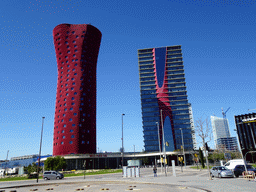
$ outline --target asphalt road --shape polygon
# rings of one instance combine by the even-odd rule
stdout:
[[[86,191],[127,191],[131,190],[146,191],[206,191],[227,192],[225,191],[239,192],[243,191],[248,192],[256,191],[256,182],[243,179],[242,177],[238,178],[214,178],[210,181],[207,170],[195,170],[187,168],[181,173],[180,168],[176,168],[176,177],[173,176],[170,168],[165,177],[164,170],[161,174],[161,169],[158,167],[158,177],[153,177],[153,173],[152,168],[141,168],[141,174],[139,178],[123,178],[121,173],[116,174],[98,175],[82,177],[67,177],[61,180],[51,180],[45,181],[40,179],[37,185],[36,180],[9,182],[0,182],[0,192],[4,188],[5,192],[17,190],[17,192],[30,191],[37,188],[37,191]],[[23,186],[25,187],[18,187]]]

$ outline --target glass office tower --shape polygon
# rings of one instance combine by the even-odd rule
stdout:
[[[194,135],[193,137],[194,131],[191,122],[190,105],[188,102],[187,95],[182,56],[181,46],[171,46],[167,47],[142,49],[138,50],[140,85],[141,95],[142,115],[145,151],[159,151],[159,148],[163,149],[164,144],[166,144],[166,151],[171,151],[182,148],[182,134],[184,141],[184,148],[187,150],[192,150],[195,146]]]

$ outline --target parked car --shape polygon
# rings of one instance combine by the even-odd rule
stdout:
[[[234,159],[229,161],[225,164],[224,165],[224,166],[231,170],[233,170],[234,169],[236,165],[244,165],[245,163],[244,164],[244,159]]]
[[[233,171],[234,171],[234,175],[237,177],[239,177],[241,174],[242,176],[242,174],[245,170],[245,166],[243,165],[236,165],[236,166]],[[254,168],[250,165],[246,165],[247,171],[254,171],[252,172],[256,173],[256,169]]]
[[[218,178],[227,177],[234,177],[234,175],[232,171],[228,169],[224,166],[215,166],[217,167],[212,167],[212,169],[210,171],[211,176],[214,177],[220,177]]]
[[[64,178],[64,175],[63,174],[56,171],[45,171],[43,174],[43,179],[45,180],[56,179],[60,179]]]

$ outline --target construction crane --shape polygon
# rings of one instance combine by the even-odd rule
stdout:
[[[222,111],[223,119],[226,119],[226,114],[230,108],[230,107],[224,112],[222,107]]]
[[[225,130],[228,137],[230,137],[230,134],[228,125],[226,119],[226,114],[230,108],[230,107],[224,112],[223,108],[222,107],[222,112],[224,123]],[[229,151],[231,148],[231,146],[229,140],[227,140],[228,142],[227,141],[228,146],[226,147]]]

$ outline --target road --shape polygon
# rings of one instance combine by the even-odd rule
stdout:
[[[6,191],[16,190],[18,192],[29,191],[35,189],[38,191],[75,191],[83,189],[83,191],[101,191],[109,189],[109,191],[125,191],[129,190],[148,191],[202,191],[225,192],[227,191],[238,192],[242,191],[247,192],[255,191],[256,183],[255,181],[249,181],[242,178],[217,178],[209,179],[207,170],[196,170],[187,168],[181,173],[180,168],[176,168],[176,178],[172,174],[171,169],[167,171],[167,176],[158,169],[158,177],[154,177],[153,174],[152,168],[141,168],[141,174],[139,178],[123,178],[121,173],[116,174],[96,175],[83,177],[67,177],[61,180],[51,180],[45,181],[40,179],[38,185],[35,180],[8,182],[0,182],[0,192],[4,187]],[[23,186],[25,187],[15,188],[19,186]]]

